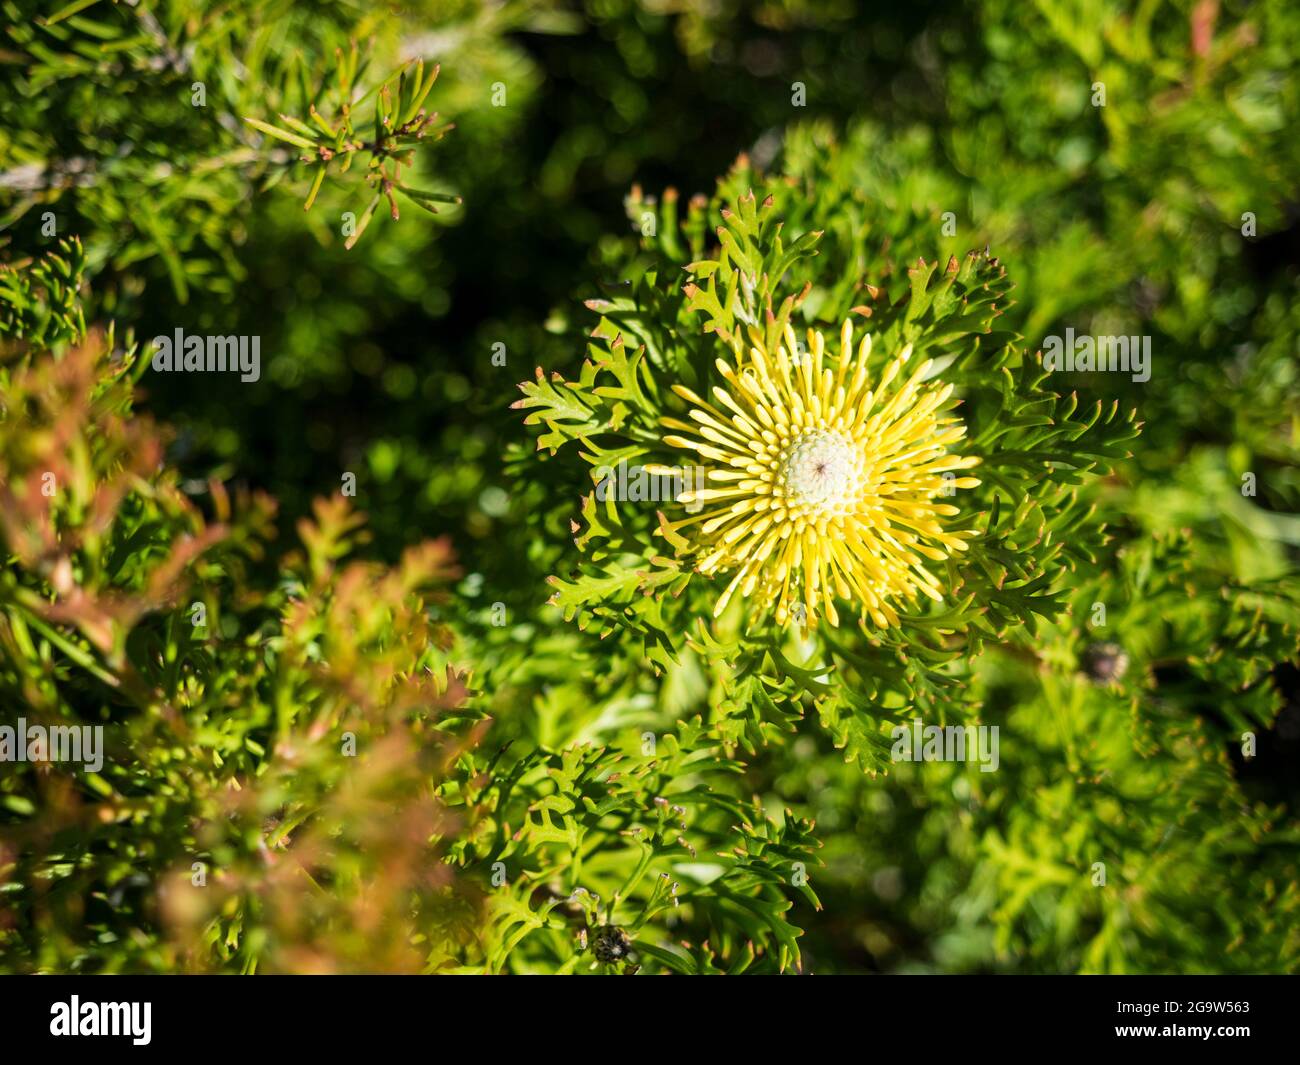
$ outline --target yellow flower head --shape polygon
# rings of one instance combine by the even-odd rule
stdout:
[[[854,356],[851,321],[843,322],[839,357],[826,353],[822,332],[808,331],[809,350],[800,352],[791,326],[772,355],[758,342],[744,358],[742,342],[734,343],[734,364],[719,358],[716,366],[729,387],[713,387],[716,406],[680,384],[673,389],[691,405],[690,422],[664,418],[664,426],[690,435],[665,435],[667,445],[696,452],[707,464],[700,486],[677,495],[680,503],[702,505],[699,513],[663,525],[667,537],[697,554],[696,570],[704,574],[735,573],[714,609],[718,616],[737,590],[766,609],[774,606],[781,625],[792,615],[810,625],[820,612],[837,625],[836,599],[854,603],[880,627],[899,623],[891,601],[915,601],[917,592],[941,601],[941,584],[924,565],[965,549],[972,531],[946,531],[940,520],[958,514],[958,508],[935,500],[949,488],[974,488],[980,481],[950,473],[975,466],[980,460],[947,452],[966,432],[960,420],[939,414],[953,387],[927,378],[934,361],[926,361],[904,376],[912,351],[910,344],[890,360],[874,385],[869,379],[870,335],[864,336]]]

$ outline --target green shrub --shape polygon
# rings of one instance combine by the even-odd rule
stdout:
[[[1298,17],[1283,2],[958,4],[856,17],[850,5],[449,4],[77,2],[55,12],[6,0],[0,105],[0,726],[103,727],[103,765],[0,762],[0,969],[27,972],[1294,972],[1300,970],[1296,762],[1300,412],[1293,215]],[[260,336],[266,365],[256,384],[153,372],[146,337],[185,332]],[[1067,331],[1151,337],[1150,377],[1047,370],[1045,340]],[[917,724],[998,728],[997,762],[899,761],[897,729]],[[699,495],[612,498],[599,487],[618,464],[711,470]],[[877,475],[869,506],[850,505],[869,478],[836,441],[855,432]]]

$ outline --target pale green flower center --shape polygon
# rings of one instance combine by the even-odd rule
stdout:
[[[789,508],[816,516],[840,513],[854,505],[860,499],[864,462],[862,451],[849,437],[836,430],[810,429],[800,434],[784,452],[778,476]]]

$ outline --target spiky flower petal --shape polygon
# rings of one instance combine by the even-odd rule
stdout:
[[[719,615],[737,591],[775,613],[782,625],[791,617],[810,623],[821,614],[838,625],[837,600],[851,604],[881,628],[899,623],[895,603],[922,595],[941,601],[943,586],[925,565],[966,549],[971,530],[947,531],[942,520],[959,514],[957,507],[935,499],[980,484],[974,477],[955,475],[980,461],[948,452],[966,433],[963,423],[943,413],[953,387],[931,379],[932,359],[905,373],[912,353],[910,344],[888,361],[874,384],[870,378],[871,336],[866,334],[854,353],[851,321],[844,321],[838,356],[826,353],[823,333],[809,330],[807,351],[801,351],[790,326],[774,353],[735,342],[732,362],[719,358],[716,368],[729,387],[712,388],[713,403],[680,384],[673,390],[690,404],[690,422],[664,418],[666,445],[695,452],[706,462],[704,486],[677,496],[680,503],[702,505],[701,511],[678,521],[664,521],[662,531],[679,549],[695,555],[697,571],[708,574],[734,573],[714,610]]]

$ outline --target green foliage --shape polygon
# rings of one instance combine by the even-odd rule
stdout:
[[[349,560],[363,523],[341,499],[320,502],[315,519],[299,523],[303,549],[283,559],[269,584],[257,579],[275,513],[269,499],[243,494],[233,502],[216,481],[200,489],[201,508],[160,464],[162,441],[156,426],[131,410],[136,357],[91,334],[56,356],[43,350],[18,359],[0,375],[0,524],[8,562],[0,582],[0,697],[33,727],[101,729],[101,765],[87,768],[9,761],[0,784],[0,878],[12,919],[0,931],[0,946],[9,968],[102,971],[149,969],[408,969],[425,963],[411,952],[416,928],[440,929],[463,908],[441,879],[424,875],[446,816],[428,791],[443,754],[433,733],[439,712],[463,701],[464,684],[451,662],[452,634],[428,615],[429,589],[452,575],[445,541],[413,546],[394,569]],[[407,875],[370,889],[389,862],[411,867]],[[426,951],[438,952],[444,941],[425,931]],[[46,262],[30,269],[36,277],[59,267]],[[378,816],[395,803],[401,817]],[[364,755],[349,762],[348,743]]]
[[[0,265],[0,292],[4,300],[0,308],[0,334],[39,347],[47,347],[56,342],[74,339],[84,334],[86,328],[79,296],[85,265],[84,251],[78,239],[60,241],[58,252],[24,262]]]
[[[458,767],[465,781],[457,790],[480,828],[458,854],[465,864],[492,864],[494,875],[483,964],[487,971],[566,972],[607,964],[588,955],[594,936],[604,924],[623,928],[642,964],[683,973],[711,971],[781,971],[799,962],[798,929],[787,920],[791,893],[797,890],[815,907],[819,903],[806,878],[816,844],[811,824],[786,815],[775,823],[737,797],[733,779],[741,769],[708,739],[699,722],[683,722],[660,738],[647,731],[637,749],[620,751],[580,744],[553,755],[535,750],[515,760],[503,750],[490,760],[472,759]],[[660,926],[666,921],[679,939],[686,933],[694,950],[665,940]]]
[[[106,751],[99,773],[59,763],[0,765],[0,969],[23,972],[1300,972],[1298,865],[1300,322],[1294,224],[1299,19],[1285,2],[1046,0],[856,14],[851,4],[656,5],[619,1],[403,4],[179,1],[0,3],[0,552],[0,724],[103,725]],[[678,503],[597,499],[600,466],[681,461],[663,442],[662,418],[683,416],[675,383],[706,393],[728,338],[814,327],[835,335],[845,317],[873,336],[873,369],[907,343],[949,383],[982,484],[957,498],[974,536],[966,556],[940,564],[946,601],[909,610],[898,625],[778,626],[737,599],[715,620],[716,582],[696,572],[667,522]],[[175,330],[261,337],[266,371],[257,386],[153,372],[134,340]],[[1152,377],[1045,371],[1038,349],[1065,331],[1152,337]],[[999,727],[1000,763],[895,762],[892,727],[916,722]],[[425,208],[387,226],[404,197]]]
[[[423,60],[401,70],[360,98],[354,98],[354,88],[364,71],[355,42],[346,57],[340,51],[334,120],[323,117],[313,101],[308,108],[312,123],[281,113],[282,127],[254,118],[244,119],[261,132],[304,151],[301,161],[314,164],[314,177],[303,209],[310,210],[333,163],[340,174],[348,172],[358,152],[370,156],[364,180],[374,192],[344,244],[350,250],[365,231],[381,199],[387,199],[394,221],[400,217],[396,191],[429,212],[437,214],[435,203],[459,203],[460,198],[414,188],[402,181],[401,170],[414,164],[414,150],[428,136],[432,142],[443,137],[450,127],[434,127],[436,116],[428,114],[423,106],[440,71],[436,65],[425,75]],[[372,95],[373,119],[373,136],[364,141],[354,111]]]
[[[346,172],[359,153],[366,158],[358,176],[371,193],[352,206],[357,219],[346,246],[351,247],[384,197],[396,218],[395,190],[430,210],[434,202],[455,202],[455,196],[422,190],[400,174],[413,165],[415,147],[441,139],[447,129],[423,108],[439,68],[408,63],[386,80],[366,87],[367,72],[376,51],[387,58],[394,48],[391,28],[381,41],[372,35],[386,23],[347,1],[312,10],[286,0],[256,5],[214,5],[185,0],[132,4],[71,4],[48,18],[35,17],[19,0],[6,0],[6,91],[23,109],[22,119],[0,137],[0,155],[7,167],[0,182],[0,224],[30,244],[51,234],[94,229],[88,255],[95,269],[129,276],[142,261],[159,258],[178,302],[186,303],[192,289],[228,292],[247,272],[235,250],[248,239],[245,209],[258,185],[277,182],[298,162],[310,163],[308,205],[315,201],[326,176]],[[269,107],[283,125],[262,120]],[[355,41],[371,36],[364,56]],[[353,41],[324,47],[351,32]]]

